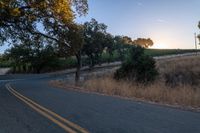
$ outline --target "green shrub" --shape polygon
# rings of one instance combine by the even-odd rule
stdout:
[[[155,60],[151,57],[144,54],[144,48],[137,46],[135,46],[131,48],[129,54],[128,59],[122,64],[121,68],[120,68],[115,72],[114,77],[115,79],[119,80],[123,79],[124,80],[136,81],[142,83],[148,83],[154,81],[158,73],[156,69]]]

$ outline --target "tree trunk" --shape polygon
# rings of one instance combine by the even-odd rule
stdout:
[[[82,65],[81,52],[82,51],[78,51],[76,55],[77,63],[77,65],[75,77],[75,84],[78,84],[80,80],[80,72]]]
[[[89,57],[90,57],[90,65],[89,66],[90,70],[92,70],[95,64],[95,59],[92,53]]]

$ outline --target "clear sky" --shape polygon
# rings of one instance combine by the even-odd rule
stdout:
[[[194,48],[194,32],[199,32],[197,26],[200,19],[200,0],[89,0],[89,14],[85,17],[77,18],[77,21],[81,23],[88,21],[92,18],[94,18],[100,22],[105,23],[108,27],[109,32],[115,35],[127,35],[135,39],[139,37],[150,37],[155,43],[154,48],[172,48],[189,49]]]
[[[171,48],[190,49],[194,48],[194,32],[199,32],[197,26],[198,22],[200,19],[200,0],[89,0],[89,11],[86,17],[77,18],[76,22],[83,23],[89,21],[92,17],[101,22],[105,23],[108,27],[108,31],[114,35],[126,35],[131,37],[135,39],[139,37],[150,38],[154,41],[154,48]],[[0,54],[7,48],[6,46],[0,47]]]

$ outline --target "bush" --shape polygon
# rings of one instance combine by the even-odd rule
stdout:
[[[115,72],[114,77],[115,79],[119,80],[123,79],[124,80],[136,81],[142,83],[148,83],[154,81],[158,73],[156,69],[155,60],[151,57],[144,54],[144,48],[137,46],[135,46],[130,49],[130,50],[128,59],[122,64],[121,68],[120,68]]]
[[[189,85],[194,86],[199,84],[200,74],[199,72],[199,74],[195,72],[189,70],[185,71],[179,70],[177,70],[172,72],[166,73],[164,74],[166,86],[167,85],[171,87],[175,87],[181,85]]]

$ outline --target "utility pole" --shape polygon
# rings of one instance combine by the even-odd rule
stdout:
[[[198,34],[194,33],[195,41],[195,48],[197,51],[197,35]]]
[[[198,51],[197,50],[197,35],[198,34],[194,33],[195,40],[195,44],[196,54],[196,56]]]

